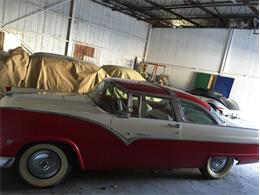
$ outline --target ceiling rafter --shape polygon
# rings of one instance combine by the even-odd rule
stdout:
[[[254,13],[255,13],[258,18],[259,16],[259,12],[254,6],[249,4],[250,1],[248,0],[241,0],[244,4],[245,5]]]
[[[200,27],[202,26],[198,23],[186,18],[181,15],[177,13],[176,13],[170,9],[165,8],[161,5],[154,2],[150,0],[144,0],[144,1],[149,3],[154,6],[156,6],[165,11],[180,18],[181,19],[182,19],[189,22],[190,23],[196,26]]]
[[[170,0],[172,1],[166,0],[90,0],[104,6],[109,7],[113,11],[117,11],[148,23],[152,24],[153,27],[163,27],[170,28],[174,27],[183,28],[187,27],[192,28],[212,27],[219,28],[254,28],[257,26],[259,19],[258,20],[259,13],[258,9],[259,0],[210,0],[203,0],[203,2],[199,0]]]
[[[238,2],[234,4],[233,2],[229,2],[225,1],[221,2],[217,2],[213,1],[215,2],[205,3],[199,3],[204,7],[228,7],[233,6],[231,7],[249,6],[258,6],[259,2],[260,1],[258,1]],[[174,4],[172,5],[165,5],[164,8],[173,10],[178,9],[186,9],[193,8],[196,6],[189,4]],[[160,9],[159,7],[155,6],[147,6],[143,7],[138,6],[134,6],[133,9],[141,11],[156,10]],[[117,11],[122,10],[127,10],[130,8],[116,8]]]
[[[155,20],[152,20],[152,18],[147,16],[147,15],[140,13],[139,14],[135,13],[132,9],[128,10],[130,11],[130,13],[123,10],[123,9],[125,6],[122,7],[122,10],[116,10],[115,7],[120,7],[122,6],[112,4],[106,0],[100,0],[102,1],[96,0],[91,0],[91,1],[104,6],[110,8],[114,11],[118,11],[122,13],[130,16],[133,17],[138,18],[136,19],[141,20],[146,21],[146,22],[156,26],[159,24],[157,23],[161,23],[163,22],[159,22]],[[167,27],[165,26],[169,27],[169,24],[165,24],[165,22],[162,27]]]
[[[245,15],[241,16],[233,15],[226,15],[221,18],[226,19],[239,19],[237,18],[242,19],[253,19],[256,17],[253,15]],[[187,19],[198,20],[217,20],[218,18],[209,17],[201,16],[193,16],[195,17],[190,17]],[[161,18],[149,19],[152,20],[179,20],[182,18],[174,17],[163,17],[165,18]]]
[[[184,0],[184,1],[189,3],[200,9],[206,13],[206,14],[210,15],[215,18],[218,18],[223,24],[227,24],[226,23],[222,17],[218,14],[216,14],[211,11],[205,7],[201,5],[200,1],[198,0],[195,2],[192,0]]]
[[[126,1],[116,0],[102,0],[103,2],[114,3],[118,4],[122,6],[127,7],[132,14],[133,15],[135,16],[136,14],[137,13],[142,15],[142,17],[137,19],[147,21],[150,21],[146,19],[153,19],[157,17],[149,13],[144,12],[137,10],[133,9],[131,5],[126,3]],[[167,21],[158,21],[160,22],[156,24],[152,24],[156,26],[167,27],[173,27],[175,26],[171,23]],[[112,9],[113,11],[116,9]]]

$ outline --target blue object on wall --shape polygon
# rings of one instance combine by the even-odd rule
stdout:
[[[214,88],[213,89],[213,90],[218,92],[222,94],[224,94],[222,95],[228,98],[230,94],[234,80],[234,78],[219,76],[217,76],[217,77]]]

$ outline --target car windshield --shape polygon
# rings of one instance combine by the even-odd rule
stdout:
[[[91,99],[101,108],[106,111],[112,113],[127,111],[127,106],[128,95],[125,90],[113,85],[114,84],[104,81],[99,84],[98,84],[94,90],[89,93],[88,94]]]

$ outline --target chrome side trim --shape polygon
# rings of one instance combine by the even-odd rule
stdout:
[[[12,166],[15,160],[15,158],[13,157],[8,157],[0,156],[0,167],[7,168]]]

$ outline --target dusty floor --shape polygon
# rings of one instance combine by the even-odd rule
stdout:
[[[223,179],[219,180],[204,180],[197,169],[183,169],[168,171],[142,171],[98,172],[80,172],[72,174],[63,184],[47,189],[40,189],[32,187],[24,183],[18,178],[14,169],[1,169],[1,194],[27,194],[25,195],[35,194],[39,195],[46,194],[124,194],[150,194],[158,194],[162,195],[167,194],[190,194],[209,195],[213,194],[220,195],[245,194],[252,195],[259,194],[259,173],[258,168],[259,164],[253,164],[249,165],[244,165],[234,166],[230,174]]]

